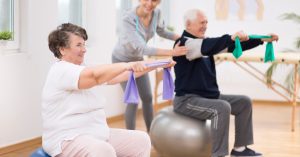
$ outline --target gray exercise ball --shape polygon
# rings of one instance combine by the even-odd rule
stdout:
[[[210,120],[203,121],[188,117],[174,112],[172,106],[163,109],[156,115],[152,122],[150,130],[150,135],[152,144],[156,150],[161,156],[168,157],[211,157],[211,143]]]

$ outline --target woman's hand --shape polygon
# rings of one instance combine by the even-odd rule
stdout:
[[[174,56],[178,56],[187,55],[185,54],[189,51],[188,50],[186,46],[179,46],[180,42],[178,42],[175,46],[173,50],[171,52],[173,53],[170,55]]]
[[[266,38],[260,39],[264,42],[267,42],[278,41],[279,39],[278,35],[271,33],[272,34],[268,34],[272,37],[270,38]]]
[[[135,72],[145,72],[153,70],[157,68],[167,68],[172,67],[177,63],[171,59],[167,60],[163,60],[149,61],[143,61],[129,62],[125,64],[127,66],[125,67],[127,71],[131,70]],[[161,62],[159,61],[164,62],[166,63],[164,63],[152,66],[146,66],[154,62]]]
[[[148,69],[148,68],[144,63],[143,61],[137,61],[135,62],[130,62],[126,63],[126,70],[131,70],[135,72],[142,72]]]
[[[150,70],[153,70],[157,68],[167,68],[172,67],[177,63],[171,58],[167,59],[155,60],[147,60],[144,62],[146,66],[150,68]]]
[[[163,65],[162,68],[167,68],[175,66],[176,62],[174,60],[170,59],[169,62],[169,64]]]

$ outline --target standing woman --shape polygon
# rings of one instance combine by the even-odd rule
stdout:
[[[162,0],[139,0],[139,5],[132,10],[126,13],[123,18],[121,24],[121,30],[118,42],[115,47],[113,51],[112,58],[112,63],[122,62],[139,61],[143,60],[144,55],[172,56],[176,56],[185,55],[187,51],[187,48],[176,45],[174,49],[164,49],[152,47],[147,46],[147,42],[154,36],[155,32],[160,36],[167,39],[175,40],[181,37],[165,30],[165,26],[161,19],[161,14],[160,10],[156,8]],[[149,131],[153,116],[152,93],[148,74],[146,74],[136,80],[137,85],[142,102],[143,112],[145,123],[146,123],[147,131]],[[133,130],[135,129],[136,112],[137,110],[138,104],[127,104],[127,107],[125,113],[126,128]],[[124,91],[126,87],[127,82],[123,82],[121,85]]]

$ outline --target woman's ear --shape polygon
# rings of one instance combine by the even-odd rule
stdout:
[[[64,53],[65,48],[64,47],[60,47],[59,50],[59,51],[63,57],[65,55],[65,51]]]

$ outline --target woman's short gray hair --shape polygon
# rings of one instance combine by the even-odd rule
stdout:
[[[197,9],[191,9],[187,11],[186,11],[184,15],[184,24],[186,29],[188,21],[192,21],[196,19],[198,14],[202,12],[201,10]]]

